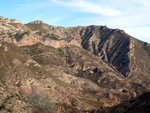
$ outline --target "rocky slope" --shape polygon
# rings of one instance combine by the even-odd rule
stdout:
[[[0,78],[1,76],[0,85],[0,110],[5,110],[17,113],[31,113],[35,110],[29,102],[28,97],[29,94],[33,93],[33,89],[37,92],[43,92],[47,94],[52,98],[52,102],[56,103],[55,113],[61,113],[82,112],[93,109],[96,109],[100,107],[110,107],[118,104],[124,101],[137,96],[148,90],[150,75],[149,76],[150,66],[149,62],[150,60],[150,44],[134,39],[123,31],[118,29],[110,29],[105,26],[86,26],[70,27],[66,28],[62,27],[51,26],[41,21],[34,21],[27,24],[24,24],[17,20],[0,17]]]
[[[150,93],[148,92],[149,93],[144,93],[144,94],[136,98],[134,98],[125,102],[114,107],[108,108],[103,109],[92,112],[90,113],[149,113],[150,111],[150,102],[149,104],[150,98]]]

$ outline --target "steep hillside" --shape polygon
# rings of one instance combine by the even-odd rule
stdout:
[[[35,108],[30,104],[29,95],[35,92],[42,92],[51,97],[52,102],[56,104],[54,111],[54,113],[88,112],[89,110],[114,106],[131,98],[133,98],[141,94],[145,91],[149,90],[150,72],[150,44],[134,39],[123,31],[118,29],[110,29],[105,26],[90,26],[66,27],[51,26],[41,21],[34,21],[27,24],[24,24],[17,20],[0,17],[0,78],[1,76],[0,85],[0,110],[5,110],[17,113],[30,113],[35,112]]]
[[[149,104],[150,98],[150,93],[148,92],[149,93],[144,93],[144,94],[136,98],[134,98],[123,103],[111,108],[107,108],[99,110],[92,112],[90,113],[149,113],[150,111],[150,102]]]
[[[69,42],[72,40],[76,40],[83,48],[98,56],[104,60],[104,61],[109,63],[116,67],[117,70],[122,73],[123,76],[128,77],[128,80],[129,79],[138,83],[142,83],[142,81],[143,81],[148,82],[149,78],[149,74],[150,66],[149,62],[150,60],[149,53],[150,55],[149,50],[150,45],[149,44],[135,39],[127,34],[122,30],[116,29],[110,29],[105,26],[89,26],[81,27],[81,26],[69,28],[59,27],[50,26],[46,24],[28,24],[26,25],[32,29],[33,30],[38,32],[35,33],[38,33],[47,38],[53,39],[56,41],[65,40],[63,41]],[[43,42],[46,42],[47,39]],[[65,45],[67,45],[66,42]],[[53,38],[52,36],[53,33]]]
[[[4,110],[9,110],[15,112],[32,112],[32,107],[27,101],[27,95],[32,93],[33,87],[38,91],[42,91],[46,92],[51,96],[54,103],[65,103],[69,105],[75,106],[77,108],[81,110],[86,110],[95,109],[101,107],[110,106],[115,105],[131,97],[135,96],[142,91],[143,87],[139,87],[139,89],[135,89],[133,84],[129,82],[124,80],[115,70],[92,54],[83,49],[76,46],[57,49],[39,43],[35,45],[21,47],[21,48],[11,44],[3,43],[1,50],[1,58],[0,56],[1,64],[0,66],[1,70],[1,110],[6,109]],[[26,111],[22,109],[27,108]]]

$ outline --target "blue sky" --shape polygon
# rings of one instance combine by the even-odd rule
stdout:
[[[122,29],[126,32],[134,37],[144,41],[146,41],[150,43],[150,0],[0,0],[0,16],[17,19],[25,23],[36,20],[42,20],[51,25],[62,26],[68,27],[71,26],[75,26],[82,25],[80,26],[93,25],[105,25],[109,27],[110,28],[117,28]]]

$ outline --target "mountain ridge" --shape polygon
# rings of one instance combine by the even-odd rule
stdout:
[[[34,110],[31,105],[27,103],[27,95],[32,92],[33,86],[36,90],[47,92],[52,98],[53,102],[57,103],[59,109],[56,109],[55,113],[67,112],[69,113],[68,108],[59,106],[60,103],[64,103],[73,106],[82,112],[86,110],[96,109],[100,107],[111,107],[131,98],[135,97],[149,90],[150,70],[150,47],[148,43],[137,40],[127,34],[123,30],[115,29],[110,29],[105,26],[97,26],[93,25],[89,26],[66,27],[52,26],[40,21],[35,21],[27,24],[17,23],[13,21],[3,24],[3,20],[0,20],[0,49],[1,53],[0,58],[1,62],[0,66],[1,86],[1,97],[0,106],[5,106],[6,111],[10,109],[14,112],[18,112],[30,113]],[[21,107],[13,107],[13,105],[20,105],[21,101],[23,103]],[[12,97],[6,103],[8,97]],[[8,102],[12,102],[11,106]],[[24,107],[28,109],[23,110]],[[9,20],[10,19],[5,19],[5,21]],[[15,102],[12,100],[18,100]]]

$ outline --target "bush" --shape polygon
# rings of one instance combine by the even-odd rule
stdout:
[[[8,111],[7,111],[3,110],[5,111],[0,111],[0,113],[13,113]]]
[[[33,107],[35,111],[35,113],[49,113],[53,111],[55,106],[55,104],[51,102],[51,98],[50,97],[47,93],[41,92],[37,92],[33,90],[28,96],[28,99],[30,103]]]

